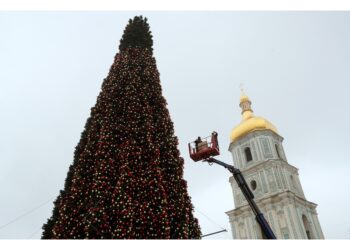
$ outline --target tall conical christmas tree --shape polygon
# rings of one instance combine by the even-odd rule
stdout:
[[[69,169],[64,188],[54,203],[53,215],[43,227],[43,239],[77,238],[134,239],[195,239],[200,238],[200,230],[197,219],[193,215],[193,208],[187,190],[187,185],[183,177],[183,161],[177,148],[178,143],[162,91],[152,47],[153,43],[147,20],[141,16],[129,20],[120,43],[119,51],[102,86],[102,90],[97,99],[97,103],[92,109],[79,143],[76,148],[73,163]]]

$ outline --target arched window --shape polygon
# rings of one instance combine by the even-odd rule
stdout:
[[[279,149],[277,144],[275,144],[275,147],[278,159],[279,158],[282,158],[280,156]]]
[[[251,151],[249,147],[246,147],[244,151],[245,153],[246,161],[248,162],[252,161],[252,156]]]
[[[313,235],[310,227],[310,223],[305,215],[302,215],[302,218],[304,226],[305,231],[308,239],[313,239]]]
[[[257,184],[255,180],[252,180],[250,183],[251,188],[253,191],[257,188]]]
[[[292,185],[292,189],[297,190],[297,187],[296,182],[293,176],[294,175],[290,175],[291,185]]]

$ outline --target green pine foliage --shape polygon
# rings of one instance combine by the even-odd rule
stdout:
[[[119,51],[123,51],[127,48],[133,47],[134,48],[147,48],[151,51],[153,50],[152,46],[153,46],[152,34],[151,34],[149,25],[147,22],[147,18],[143,18],[142,16],[137,16],[133,18],[135,19],[130,19],[128,24],[124,31],[124,33],[120,42]]]
[[[116,55],[107,77],[102,84],[102,89],[93,108],[75,152],[73,164],[69,168],[64,188],[54,203],[53,215],[43,227],[42,239],[199,239],[201,234],[197,219],[193,215],[193,208],[187,189],[187,185],[183,177],[184,162],[177,148],[178,142],[162,91],[155,59],[152,54],[152,37],[146,18],[136,17],[127,25],[120,43],[120,52]]]

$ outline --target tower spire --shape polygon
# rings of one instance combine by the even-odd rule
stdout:
[[[244,94],[243,86],[243,83],[240,83],[241,96],[242,95]]]
[[[242,110],[241,112],[242,116],[242,120],[246,120],[254,116],[253,114],[253,110],[251,108],[251,102],[249,98],[244,92],[243,88],[243,84],[240,85],[241,94],[240,98],[240,102],[239,106],[240,106]]]

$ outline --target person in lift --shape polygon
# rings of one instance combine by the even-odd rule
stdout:
[[[195,142],[196,152],[200,151],[199,150],[199,144],[202,142],[201,137],[197,136],[199,137],[193,142]]]

